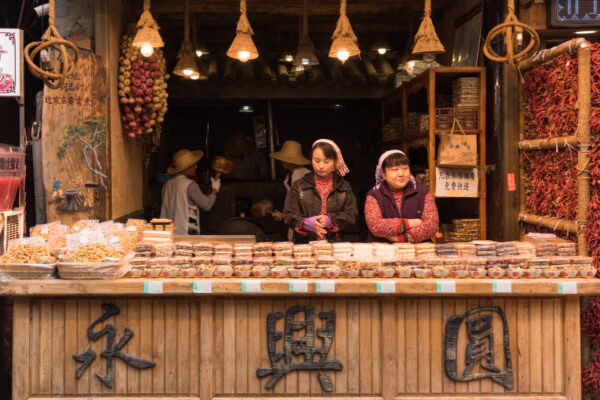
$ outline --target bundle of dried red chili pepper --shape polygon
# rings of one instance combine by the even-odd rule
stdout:
[[[594,393],[600,392],[600,297],[597,298],[591,302],[582,314],[581,321],[581,327],[582,331],[590,340],[590,345],[594,355],[593,361],[588,364],[582,371],[582,383],[586,391]]]
[[[594,140],[594,146],[590,154],[590,173],[592,181],[592,189],[591,198],[588,210],[586,230],[585,232],[588,243],[588,247],[593,258],[593,262],[598,270],[600,267],[600,45],[594,42],[591,46],[591,86],[592,94],[591,99],[592,107],[590,121],[590,128],[591,134]]]

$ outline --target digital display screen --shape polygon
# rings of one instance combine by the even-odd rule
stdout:
[[[571,27],[592,26],[596,26],[600,25],[600,0],[551,0],[550,25],[554,27]]]

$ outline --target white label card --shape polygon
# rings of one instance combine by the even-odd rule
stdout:
[[[163,282],[161,281],[144,281],[144,294],[159,294],[163,293]]]
[[[577,294],[577,282],[559,282],[558,285],[558,293],[561,294]]]
[[[437,281],[437,292],[440,293],[455,293],[456,291],[456,282],[453,280],[441,280]]]
[[[377,293],[395,293],[396,291],[395,282],[393,281],[377,281],[376,284],[377,289]]]
[[[242,283],[242,292],[247,293],[254,293],[259,292],[261,291],[260,280],[243,280]]]
[[[493,280],[492,285],[492,289],[494,293],[511,293],[512,291],[512,282],[509,280]]]
[[[307,293],[308,291],[308,281],[306,280],[290,280],[289,283],[289,292],[300,293]]]
[[[195,280],[193,283],[193,292],[196,293],[212,293],[212,282],[209,280]]]
[[[334,293],[335,291],[335,282],[333,281],[317,281],[316,286],[316,288],[317,292],[324,293]]]

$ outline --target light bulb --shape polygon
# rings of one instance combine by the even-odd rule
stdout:
[[[148,42],[147,42],[143,44],[140,49],[141,54],[145,57],[150,57],[153,53],[153,46]]]
[[[597,30],[579,30],[581,31],[576,31],[575,34],[580,35],[594,34],[598,32]]]
[[[191,69],[184,69],[183,72],[183,74],[187,76],[190,76],[195,72]]]
[[[199,73],[197,73],[192,75],[189,77],[193,80],[198,80],[200,76]]]
[[[285,57],[285,61],[288,62],[292,62],[293,60],[293,55],[289,54],[286,54]]]
[[[301,64],[304,65],[309,65],[310,61],[308,58],[302,58],[301,60]]]
[[[520,47],[522,45],[523,41],[523,33],[519,32],[518,34],[517,32],[516,39],[517,45]]]
[[[295,71],[297,72],[301,72],[305,70],[304,66],[302,65],[298,65],[295,67]]]
[[[198,58],[202,57],[203,53],[204,54],[202,50],[196,50],[195,52],[197,57],[200,57]]]
[[[387,50],[388,49],[383,48],[379,48],[378,50],[377,48],[377,52],[381,55],[382,55],[386,54]]]
[[[343,62],[345,62],[349,57],[349,51],[344,49],[343,50],[339,50],[337,53],[337,58]]]
[[[413,61],[409,61],[407,64],[409,68],[413,68],[415,66],[415,62]]]
[[[250,56],[250,52],[245,50],[239,50],[237,54],[238,58],[241,62],[245,62],[249,60]]]

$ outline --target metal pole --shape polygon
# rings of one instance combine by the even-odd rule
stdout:
[[[32,146],[33,168],[34,181],[36,218],[36,224],[43,224],[47,222],[44,185],[43,178],[43,159],[41,137],[42,116],[43,100],[43,91],[39,91],[36,96],[36,119],[33,125],[32,136]]]
[[[272,106],[272,100],[268,98],[267,103],[267,108],[268,128],[269,150],[270,154],[271,153],[275,152],[274,133],[273,115]],[[270,178],[272,182],[276,182],[276,168],[275,159],[269,156],[270,162]]]

